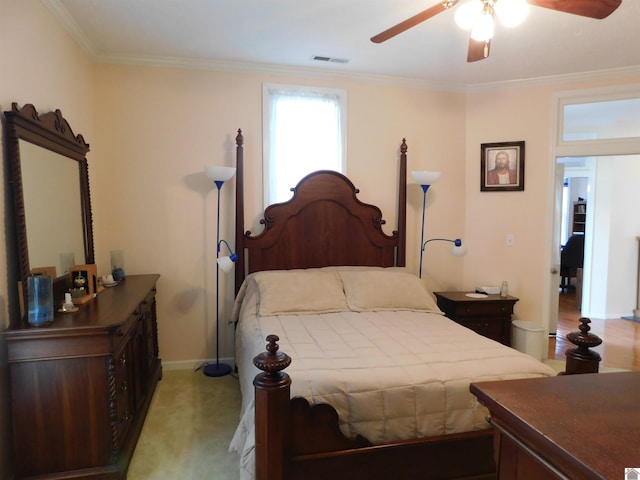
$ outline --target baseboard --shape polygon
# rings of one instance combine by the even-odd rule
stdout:
[[[171,361],[162,361],[162,366],[164,371],[177,370],[197,370],[205,365],[215,363],[216,359],[195,359],[191,360]],[[231,358],[220,358],[220,362],[230,365],[235,369],[235,360],[232,356]]]
[[[547,359],[542,362],[544,363],[552,368],[558,372],[564,372],[566,367],[566,362],[561,360],[551,359]],[[606,367],[599,364],[599,373],[624,372],[629,370],[622,369],[618,368]]]

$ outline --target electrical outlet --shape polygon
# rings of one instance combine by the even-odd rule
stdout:
[[[515,236],[512,234],[507,234],[506,241],[506,245],[509,246],[513,246],[515,242]]]

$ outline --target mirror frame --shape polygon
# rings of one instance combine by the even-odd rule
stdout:
[[[32,104],[25,104],[21,110],[15,101],[10,111],[5,111],[6,125],[6,138],[10,171],[9,181],[12,186],[20,277],[23,288],[21,299],[23,311],[27,311],[25,285],[31,270],[27,238],[25,205],[19,140],[23,140],[78,162],[78,179],[80,187],[80,199],[83,229],[82,233],[85,253],[84,264],[94,264],[93,230],[88,171],[88,165],[86,157],[89,147],[81,134],[75,135],[69,124],[58,109],[40,116]],[[69,287],[67,275],[60,275],[54,281],[54,301],[61,299]]]

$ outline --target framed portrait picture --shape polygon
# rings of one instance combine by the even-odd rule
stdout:
[[[481,144],[481,166],[480,191],[524,191],[525,141],[516,141],[514,142],[502,142]]]

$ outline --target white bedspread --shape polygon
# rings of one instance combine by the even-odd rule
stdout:
[[[243,402],[240,423],[229,449],[241,453],[241,479],[254,478],[254,394],[253,379],[259,371],[252,363],[253,357],[265,350],[266,336],[273,333],[279,336],[280,351],[287,353],[293,360],[286,372],[292,377],[291,396],[303,396],[312,403],[330,403],[338,411],[342,432],[349,437],[361,434],[373,443],[476,430],[488,428],[485,418],[488,412],[469,391],[469,382],[555,375],[555,371],[531,357],[479,335],[438,314],[408,311],[351,312],[257,317],[259,294],[253,282],[245,282],[236,304],[236,310],[240,310],[236,339],[236,361],[239,369]]]

